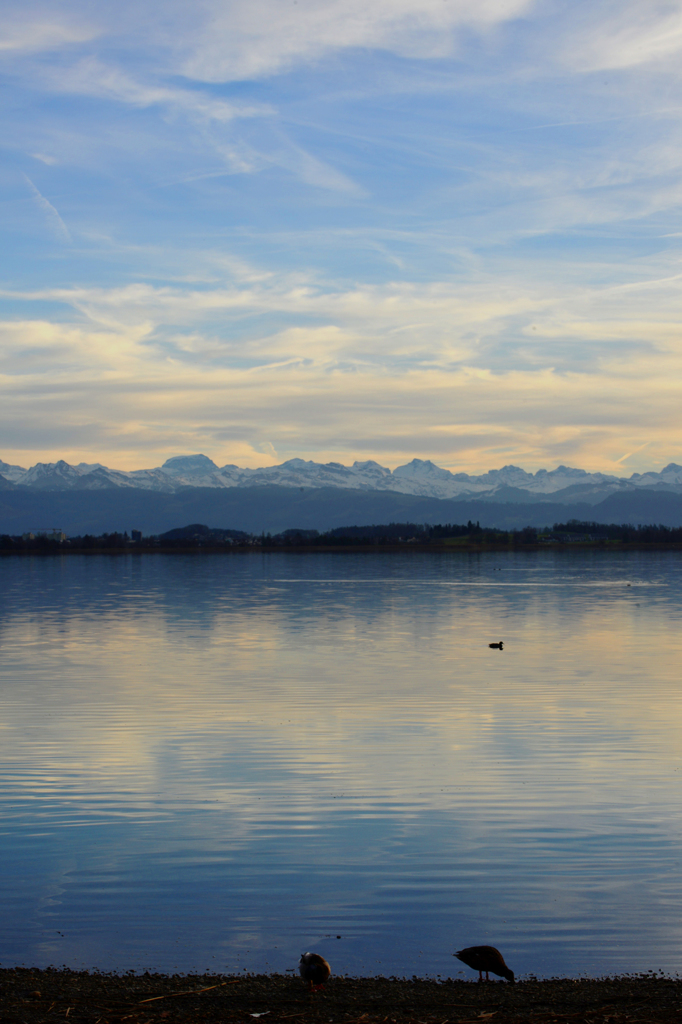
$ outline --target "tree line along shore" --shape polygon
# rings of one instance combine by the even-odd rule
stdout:
[[[50,1024],[67,1020],[69,1024],[197,1024],[202,1021],[229,1024],[280,1024],[417,1024],[640,1024],[671,1024],[679,1021],[682,1008],[682,980],[655,972],[611,978],[548,979],[522,978],[513,986],[506,982],[418,978],[357,978],[333,975],[323,992],[309,994],[298,975],[166,975],[146,972],[117,974],[49,968],[45,970],[17,967],[0,969],[0,1015],[9,1024]]]
[[[324,532],[308,529],[288,529],[276,534],[214,528],[201,524],[192,524],[147,537],[140,531],[104,533],[98,536],[87,534],[67,537],[60,529],[30,531],[20,535],[0,534],[0,553],[55,553],[105,551],[116,552],[129,551],[170,552],[200,550],[207,551],[245,551],[259,549],[337,550],[341,549],[368,550],[405,548],[452,550],[495,550],[577,546],[608,549],[639,548],[682,548],[682,528],[660,525],[604,524],[576,519],[544,528],[526,527],[516,530],[500,530],[469,521],[465,524],[437,524],[396,523],[341,527]]]

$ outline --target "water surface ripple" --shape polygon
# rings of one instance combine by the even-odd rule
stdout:
[[[0,963],[146,970],[286,970],[309,948],[326,955],[337,973],[472,976],[450,953],[468,944],[498,944],[517,974],[574,975],[662,969],[675,974],[682,963],[681,555],[676,552],[546,552],[517,553],[261,554],[5,558],[0,561],[0,684],[3,774],[0,789],[0,840],[2,852]]]

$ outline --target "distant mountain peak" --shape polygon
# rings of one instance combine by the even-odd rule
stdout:
[[[391,470],[381,466],[381,465],[374,460],[367,460],[363,461],[354,461],[352,469],[357,470],[380,470],[382,474],[391,475]]]
[[[423,460],[415,458],[405,465],[397,467],[393,472],[393,477],[406,478],[425,477],[429,479],[449,480],[453,480],[453,474],[448,470],[443,469],[439,467],[430,460]]]
[[[27,470],[0,461],[0,476],[15,486],[48,491],[83,490],[130,488],[169,493],[189,488],[215,489],[275,486],[305,489],[328,488],[342,490],[395,492],[427,498],[516,502],[522,501],[543,502],[552,501],[568,505],[578,502],[593,504],[603,500],[612,493],[648,489],[682,494],[682,466],[670,462],[664,469],[632,474],[629,478],[591,472],[562,465],[552,470],[541,469],[533,473],[511,464],[477,475],[452,471],[437,466],[433,461],[416,458],[392,471],[373,460],[355,461],[351,467],[338,462],[322,464],[295,457],[281,464],[254,469],[228,465],[219,468],[208,456],[198,453],[169,458],[160,468],[128,471],[112,470],[98,463],[82,463],[71,467],[63,458],[54,463],[39,463]]]
[[[202,454],[193,454],[195,455],[178,456],[170,458],[164,462],[161,468],[164,472],[170,473],[174,475],[181,475],[188,474],[192,475],[205,474],[209,474],[217,471],[218,467],[211,459]]]

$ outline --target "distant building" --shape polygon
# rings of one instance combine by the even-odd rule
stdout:
[[[52,527],[54,528],[46,528],[38,529],[22,534],[22,540],[33,540],[37,538],[44,538],[62,543],[66,540],[66,535],[61,529]]]
[[[134,543],[140,543],[142,540],[142,531],[138,530],[131,530],[131,538]]]

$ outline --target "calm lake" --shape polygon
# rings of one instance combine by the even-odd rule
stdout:
[[[309,949],[327,956],[336,974],[476,977],[450,954],[465,945],[498,945],[518,977],[680,970],[682,961],[682,553],[545,551],[523,553],[270,554],[14,557],[0,559],[1,892],[0,963],[119,970],[286,971]]]

